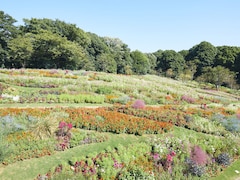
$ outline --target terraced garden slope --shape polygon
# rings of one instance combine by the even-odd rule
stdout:
[[[240,112],[239,91],[221,87],[217,92],[211,84],[199,84],[195,82],[182,82],[167,78],[152,75],[138,76],[131,76],[81,71],[28,69],[14,70],[0,69],[0,163],[0,179],[132,179],[220,179],[227,176],[231,180],[239,177],[240,134]]]

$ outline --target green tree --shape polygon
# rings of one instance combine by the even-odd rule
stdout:
[[[190,50],[182,50],[178,52],[178,53],[182,55],[185,60],[186,60],[187,55],[188,57],[189,51]]]
[[[137,50],[136,51],[132,51],[131,54],[131,58],[133,59],[133,63],[132,66],[133,72],[135,72],[137,74],[143,75],[148,73],[150,69],[150,64],[148,59],[146,55],[141,52]]]
[[[16,21],[13,17],[9,15],[4,13],[4,11],[0,11],[0,65],[1,67],[8,66],[6,67],[10,66],[9,62],[8,61],[9,57],[8,56],[8,42],[18,34],[18,30],[16,26],[14,24]]]
[[[231,71],[227,68],[221,66],[217,66],[213,68],[211,67],[205,67],[203,68],[203,72],[201,76],[197,79],[199,80],[210,83],[214,84],[217,90],[218,90],[219,86],[224,85],[222,84],[227,84],[228,86],[232,88],[234,83],[235,83],[235,79],[236,73],[235,73]]]
[[[67,38],[61,36],[57,34],[53,34],[52,32],[44,30],[42,30],[41,33],[35,34],[33,44],[34,52],[32,56],[32,60],[30,66],[36,68],[36,67],[41,68],[49,68],[78,69],[80,65],[85,63],[86,59],[85,53],[84,49],[75,42],[68,41]]]
[[[197,45],[196,45],[190,49],[188,54],[186,57],[187,61],[194,61],[197,65],[197,69],[196,76],[200,75],[201,74],[204,67],[211,66],[214,64],[215,57],[217,53],[217,48],[212,45],[211,43],[204,41]]]
[[[117,63],[116,63],[112,54],[103,53],[98,56],[97,55],[96,64],[96,69],[97,71],[101,71],[109,73],[116,73],[117,71]]]
[[[236,72],[237,76],[237,81],[240,85],[240,53],[239,53],[235,61],[234,66],[234,71]]]
[[[68,41],[76,42],[81,46],[85,48],[87,47],[90,42],[90,38],[86,32],[79,28],[74,24],[65,23],[64,21],[57,20],[53,20],[45,18],[41,19],[34,18],[30,19],[24,19],[24,21],[25,25],[20,27],[23,33],[30,33],[37,34],[43,30],[51,31],[52,33],[57,34],[63,37],[66,37]]]
[[[23,36],[19,36],[15,38],[10,40],[9,43],[9,52],[11,64],[16,68],[25,68],[28,66],[28,62],[30,61],[33,51],[32,38],[27,34]]]
[[[88,33],[88,34],[90,38],[90,42],[87,48],[87,50],[88,54],[94,58],[95,58],[99,55],[103,53],[107,53],[110,52],[110,51],[107,45],[104,40],[104,39],[93,33]]]
[[[131,66],[132,62],[132,60],[130,56],[130,50],[127,45],[123,43],[120,39],[116,38],[105,37],[103,38],[105,42],[109,48],[110,51],[113,55],[115,60],[117,64],[117,73],[120,74],[124,74],[128,73],[126,71],[128,66]]]
[[[218,47],[217,48],[217,54],[216,56],[214,65],[216,66],[219,65],[223,66],[231,70],[234,70],[235,60],[236,62],[237,57],[240,52],[240,48],[239,47],[229,46],[220,46]]]
[[[157,61],[157,57],[153,54],[155,53],[147,53],[146,55],[149,61],[150,67],[150,69],[149,73],[152,74],[156,74]]]
[[[164,72],[169,76],[175,78],[177,78],[182,72],[185,66],[185,61],[182,55],[178,53],[173,50],[165,50],[167,51],[163,51],[160,56],[157,60],[158,60],[157,65],[157,70],[159,73]]]
[[[159,50],[153,53],[156,58],[156,64],[155,71],[157,71],[160,75],[162,73],[162,69],[160,67],[160,61],[162,60],[162,56],[163,50]]]

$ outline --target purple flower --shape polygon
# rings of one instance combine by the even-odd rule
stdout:
[[[159,158],[159,154],[158,153],[154,153],[153,156],[154,160],[158,160]]]

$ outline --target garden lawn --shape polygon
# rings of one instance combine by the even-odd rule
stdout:
[[[238,160],[233,163],[218,176],[216,177],[211,178],[210,180],[240,180],[240,159]],[[239,173],[234,172],[237,170]]]
[[[3,180],[32,180],[36,178],[38,174],[46,174],[48,170],[55,168],[58,164],[66,163],[75,157],[83,157],[92,153],[98,153],[109,147],[113,148],[121,144],[124,146],[138,142],[142,141],[144,137],[142,136],[138,136],[123,134],[118,135],[109,133],[109,138],[106,142],[90,144],[86,145],[82,145],[65,151],[59,152],[50,156],[45,156],[40,158],[36,158],[28,160],[20,161],[13,164],[11,164],[7,166],[0,166],[0,179]]]

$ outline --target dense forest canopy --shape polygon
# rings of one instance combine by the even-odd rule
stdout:
[[[196,79],[200,81],[213,83],[217,86],[221,85],[225,85],[229,87],[236,87],[240,82],[240,47],[230,46],[221,46],[215,47],[209,42],[203,41],[188,50],[184,50],[177,52],[173,50],[159,50],[155,52],[147,53],[143,53],[137,50],[131,51],[127,44],[123,43],[119,38],[102,37],[90,32],[86,32],[73,24],[66,23],[60,20],[42,19],[23,19],[24,25],[14,26],[16,21],[13,17],[0,10],[0,68],[37,68],[82,70],[102,71],[111,73],[128,74],[137,74],[141,75],[148,74],[153,74],[165,76],[177,79],[188,80]]]

